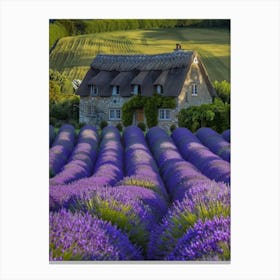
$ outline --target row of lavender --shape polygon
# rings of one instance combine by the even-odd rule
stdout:
[[[89,176],[92,172],[95,160],[98,141],[98,134],[96,128],[86,124],[80,131],[76,148],[75,130],[72,125],[63,125],[56,135],[54,127],[50,125],[49,135],[50,151],[50,176],[53,177],[63,170],[70,168],[72,171],[68,170],[69,177],[64,181],[66,175],[61,175],[53,182],[58,184],[67,183],[80,178]],[[230,162],[230,130],[226,130],[221,135],[209,128],[201,128],[196,132],[197,137],[188,130],[187,129],[179,128],[173,134],[173,138],[180,150],[180,152],[186,160],[190,161],[190,158],[186,154],[184,145],[187,145],[187,154],[190,150],[189,147],[196,145],[196,151],[200,148],[204,149],[204,153],[209,152],[208,148],[220,158]],[[183,142],[180,146],[180,139],[183,135],[187,142]],[[75,170],[81,174],[76,176],[70,173]],[[201,155],[192,154],[193,158]],[[63,167],[67,163],[71,164],[65,167]],[[185,129],[184,135],[181,134]],[[209,154],[210,158],[213,155]]]
[[[136,127],[128,127],[123,135],[124,149],[118,131],[111,126],[103,130],[95,168],[92,176],[84,179],[77,180],[69,184],[60,185],[56,184],[50,186],[50,260],[57,260],[104,260],[175,259],[179,260],[204,259],[229,259],[229,186],[210,180],[197,169],[181,157],[170,137],[163,130],[151,129],[147,136],[148,142],[158,164],[156,164],[143,135],[142,131]],[[196,255],[188,254],[184,251],[187,247],[199,242],[195,239],[189,240],[186,236],[196,237],[199,241],[203,236],[191,233],[193,231],[205,234],[205,242],[200,246],[207,246],[195,249]],[[173,176],[178,170],[182,173],[181,180]],[[160,174],[166,183],[167,193]],[[214,228],[219,228],[218,234]]]
[[[147,134],[147,140],[159,167],[162,177],[171,196],[173,203],[159,225],[155,226],[152,232],[149,245],[148,259],[181,260],[228,260],[230,257],[230,188],[228,184],[212,181],[201,173],[195,166],[183,159],[173,141],[164,131],[156,127],[149,130]]]

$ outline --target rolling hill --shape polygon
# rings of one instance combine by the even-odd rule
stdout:
[[[176,43],[180,43],[185,50],[195,50],[200,54],[212,81],[216,80],[220,81],[225,80],[230,81],[230,32],[222,29],[188,28],[168,28],[166,29],[151,29],[107,32],[74,36],[61,38],[52,51],[50,55],[50,68],[64,73],[70,80],[83,78],[88,69],[90,64],[95,56],[100,53],[109,54],[151,54],[169,52],[173,50]]]

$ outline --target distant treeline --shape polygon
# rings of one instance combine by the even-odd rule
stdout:
[[[221,28],[230,29],[230,20],[212,19],[203,20],[193,19],[148,19],[101,19],[91,20],[87,19],[81,20],[74,20],[50,19],[50,48],[60,38],[66,36],[70,36],[103,32],[122,30],[142,29],[151,28],[191,27],[214,28]]]

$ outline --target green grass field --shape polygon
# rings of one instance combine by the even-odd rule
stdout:
[[[151,54],[168,52],[173,51],[176,43],[180,43],[185,50],[196,50],[201,56],[206,67],[211,80],[216,80],[220,81],[225,80],[230,81],[230,34],[227,30],[211,29],[185,28],[172,28],[170,29],[156,29],[136,30],[108,32],[61,38],[52,52],[50,56],[50,68],[57,70],[65,74],[70,79],[82,79],[89,68],[89,66],[95,56],[100,53],[107,54]]]

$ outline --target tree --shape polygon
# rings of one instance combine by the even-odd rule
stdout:
[[[219,98],[225,103],[231,104],[230,103],[230,83],[225,80],[224,80],[220,82],[216,81],[214,81],[214,87],[216,91]]]

